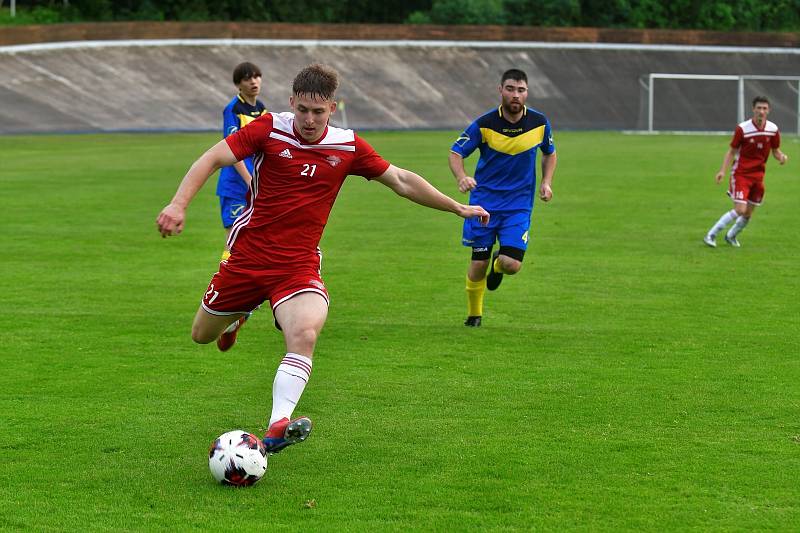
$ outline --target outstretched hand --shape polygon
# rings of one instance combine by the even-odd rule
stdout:
[[[171,203],[165,207],[158,216],[156,222],[157,222],[158,230],[163,238],[174,235],[178,235],[183,231],[185,215],[185,210]]]
[[[718,171],[715,177],[716,184],[720,184],[723,178],[724,174],[722,171]]]
[[[483,226],[485,226],[489,223],[490,215],[486,210],[480,206],[474,205],[460,205],[461,208],[458,213],[461,217],[466,219],[473,218],[478,218]]]

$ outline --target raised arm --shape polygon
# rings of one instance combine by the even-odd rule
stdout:
[[[237,161],[226,141],[222,140],[208,150],[193,163],[184,177],[170,203],[161,211],[156,220],[159,231],[163,237],[176,235],[182,232],[185,218],[185,211],[189,204],[208,179],[210,175],[223,166],[229,166]]]
[[[540,187],[540,199],[546,202],[550,201],[553,195],[552,190],[552,181],[557,163],[557,156],[556,152],[549,154],[542,154],[541,166],[542,168],[542,177]]]
[[[422,177],[411,171],[390,165],[384,174],[374,179],[390,188],[397,194],[423,206],[454,213],[464,218],[478,217],[483,225],[488,224],[490,214],[481,207],[461,204],[442,193]]]
[[[736,152],[735,148],[729,147],[729,148],[724,157],[722,165],[720,169],[716,174],[715,179],[717,184],[721,183],[724,176],[727,172],[734,159]]]

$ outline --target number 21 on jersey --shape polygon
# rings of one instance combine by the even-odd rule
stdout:
[[[307,164],[303,164],[303,168],[301,172],[300,173],[301,176],[304,176],[313,177],[316,170],[317,166],[316,164],[309,164],[305,163]]]

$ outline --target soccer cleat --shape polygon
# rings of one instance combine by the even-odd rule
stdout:
[[[726,233],[725,238],[725,240],[730,246],[735,247],[741,247],[741,246],[736,237],[737,236],[729,237]]]
[[[480,327],[481,325],[481,316],[468,316],[464,323],[465,326],[470,327]]]
[[[501,282],[503,278],[503,274],[494,271],[494,265],[497,258],[499,254],[499,250],[493,253],[489,266],[488,273],[486,277],[486,289],[492,291],[497,289]]]
[[[235,344],[238,332],[247,319],[247,315],[240,318],[229,326],[220,336],[217,340],[217,345],[219,350],[224,352],[227,351]]]
[[[714,248],[716,247],[716,242],[715,237],[707,233],[703,239],[703,242],[708,246]]]
[[[312,429],[312,423],[310,419],[306,417],[300,417],[290,421],[286,417],[272,424],[264,437],[263,441],[268,453],[272,454],[277,453],[286,447],[290,445],[302,442],[308,437]]]

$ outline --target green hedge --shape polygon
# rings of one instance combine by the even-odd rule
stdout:
[[[337,23],[498,24],[533,26],[693,29],[730,31],[800,31],[800,0],[485,0],[405,0],[401,2],[389,2],[385,0],[68,0],[34,0],[17,2],[17,17],[10,18],[9,2],[0,0],[0,24],[12,24],[136,20],[293,22]]]

